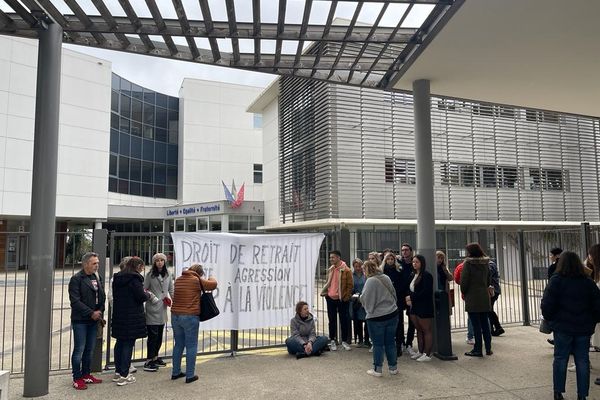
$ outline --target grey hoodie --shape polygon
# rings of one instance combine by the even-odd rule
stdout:
[[[363,291],[360,297],[360,301],[366,312],[366,318],[368,319],[380,317],[391,314],[398,309],[397,304],[396,293],[389,277],[383,274],[379,274],[367,278]]]
[[[291,320],[290,325],[291,333],[291,337],[298,341],[299,344],[303,345],[308,342],[314,343],[316,339],[315,323],[312,314],[308,315],[307,319],[303,320],[297,313]]]

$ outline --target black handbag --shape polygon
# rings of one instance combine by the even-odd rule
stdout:
[[[551,324],[546,320],[542,318],[540,322],[539,331],[542,333],[547,334],[551,334],[553,331]]]
[[[200,280],[201,291],[200,302],[200,308],[199,321],[206,321],[218,316],[220,312],[217,306],[213,296],[212,292],[205,292],[201,282]]]

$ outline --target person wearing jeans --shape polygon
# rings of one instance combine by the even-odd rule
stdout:
[[[122,340],[117,340],[114,349],[115,373],[123,377],[128,377],[129,373],[129,370],[133,353],[133,349],[135,344],[135,339],[120,339]],[[135,380],[130,379],[131,382],[125,380],[124,382],[131,383]],[[119,381],[116,382],[119,384]],[[118,386],[122,386],[122,384]]]
[[[181,370],[181,362],[184,348],[186,352],[186,371],[185,373],[186,381],[192,380],[195,375],[195,368],[198,344],[199,320],[199,315],[182,315],[172,314],[172,323],[174,342],[172,360],[173,362],[172,377],[177,377],[183,374]]]
[[[382,371],[384,356],[387,358],[389,372],[392,376],[398,374],[397,361],[397,355],[395,337],[398,320],[398,309],[397,305],[396,292],[390,278],[379,270],[377,265],[371,261],[366,261],[363,266],[367,279],[361,295],[360,300],[366,312],[366,318],[371,339],[373,346],[373,368],[368,370],[367,374],[377,377],[382,377]]]
[[[184,377],[187,384],[199,380],[195,372],[196,360],[198,345],[199,317],[201,306],[200,298],[201,287],[206,291],[211,291],[217,288],[217,281],[211,277],[205,279],[202,265],[194,264],[183,271],[182,275],[175,280],[174,287],[174,293],[171,311],[172,324],[174,336],[174,342],[171,379],[175,380]],[[186,354],[186,373],[181,372],[181,360],[185,348]]]
[[[589,382],[590,378],[589,363],[589,346],[591,336],[594,332],[596,323],[600,321],[600,290],[592,279],[587,277],[582,262],[576,253],[566,251],[561,254],[556,271],[552,276],[544,292],[541,303],[541,309],[543,318],[551,323],[554,335],[553,386],[555,400],[563,400],[569,354],[573,354],[575,359],[578,400],[585,400],[589,394]]]
[[[327,345],[328,341],[326,337],[322,336],[316,336],[315,320],[309,310],[308,304],[304,301],[300,301],[295,305],[296,313],[290,322],[290,328],[291,336],[286,339],[285,343],[289,354],[295,355],[297,359],[313,356],[320,356],[323,350]]]
[[[86,389],[88,384],[96,384],[103,381],[91,375],[91,365],[96,339],[98,324],[102,323],[106,297],[102,281],[96,273],[99,265],[99,259],[97,253],[89,252],[82,256],[82,270],[71,277],[68,288],[71,310],[71,323],[73,331],[74,348],[71,359],[73,379],[73,387],[78,390]]]
[[[341,254],[338,250],[334,250],[329,253],[329,258],[331,265],[327,272],[327,279],[321,293],[326,299],[327,307],[330,345],[330,350],[334,351],[337,350],[336,339],[337,341],[337,318],[339,314],[341,330],[342,347],[347,351],[351,350],[350,344],[350,299],[352,295],[353,285],[353,279],[351,270],[341,258]]]

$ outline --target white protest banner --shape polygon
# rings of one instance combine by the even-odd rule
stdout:
[[[314,282],[320,247],[324,238],[324,234],[243,234],[221,233],[188,233],[178,232],[172,234],[174,245],[176,276],[180,276],[183,270],[194,264],[201,264],[204,268],[206,276],[214,276],[218,283],[218,289],[212,292],[221,314],[213,319],[200,324],[201,330],[238,330],[280,326],[287,326],[295,313],[295,304],[301,300],[306,301],[312,307]]]

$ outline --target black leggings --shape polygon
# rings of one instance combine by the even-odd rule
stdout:
[[[162,341],[163,335],[164,325],[147,325],[147,330],[148,334],[147,341],[147,359],[152,360],[158,357],[159,351],[162,345]]]

